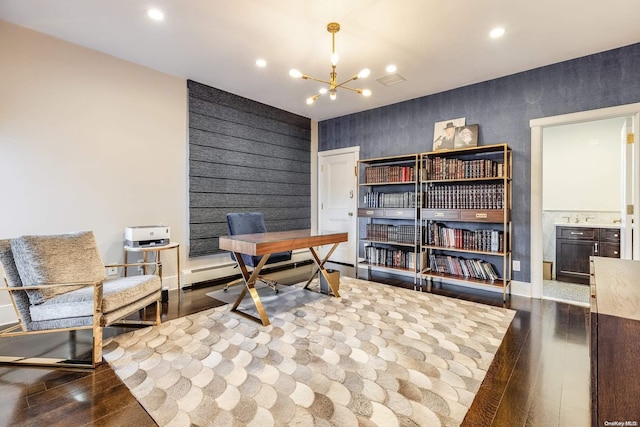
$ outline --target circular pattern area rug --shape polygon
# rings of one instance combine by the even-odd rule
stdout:
[[[455,426],[462,422],[514,315],[511,310],[351,278],[343,277],[340,284],[341,299],[304,290],[298,284],[284,295],[283,302],[274,297],[265,305],[272,324],[266,327],[231,312],[227,305],[115,337],[105,343],[104,357],[156,422],[162,426],[390,426]]]

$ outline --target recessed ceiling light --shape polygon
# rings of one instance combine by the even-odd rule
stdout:
[[[156,21],[162,21],[164,18],[164,13],[158,9],[148,9],[147,12],[148,17]]]
[[[395,65],[391,64],[386,67],[386,72],[391,73],[393,73],[397,71],[397,67]]]
[[[256,66],[263,68],[266,67],[267,63],[265,59],[260,58],[255,61]]]
[[[492,29],[490,33],[490,37],[493,38],[498,38],[502,37],[505,33],[505,29],[501,27],[497,27],[493,29]]]

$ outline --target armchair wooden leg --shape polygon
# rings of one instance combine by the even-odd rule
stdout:
[[[156,325],[160,325],[161,323],[161,315],[162,305],[160,300],[159,299],[156,303],[156,316],[155,323]]]
[[[93,332],[93,348],[92,352],[93,358],[92,363],[94,367],[102,363],[102,354],[103,334],[102,327],[95,327],[94,325]]]

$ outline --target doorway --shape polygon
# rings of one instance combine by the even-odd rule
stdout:
[[[639,182],[638,165],[640,165],[640,150],[636,149],[638,142],[638,127],[640,120],[640,103],[615,107],[531,120],[531,220],[530,224],[531,246],[531,296],[535,298],[543,298],[544,241],[543,210],[543,137],[544,129],[553,127],[607,119],[629,117],[627,124],[628,143],[623,151],[626,159],[624,174],[629,184],[628,191],[624,194],[622,203],[625,209],[620,226],[624,234],[629,237],[625,245],[627,249],[627,258],[637,259],[640,254],[640,238],[633,239],[632,245],[633,224],[639,224],[640,212],[638,205],[640,192],[636,183]]]
[[[543,254],[543,298],[572,303],[585,306],[589,305],[588,275],[589,271],[588,256],[598,254],[599,244],[585,239],[592,232],[600,235],[602,230],[614,230],[621,222],[621,209],[623,178],[623,149],[626,144],[622,139],[621,131],[626,129],[627,118],[621,117],[543,128],[542,170],[543,188],[542,194]],[[577,264],[574,258],[573,251],[581,253],[580,269],[585,273],[584,279],[571,277]],[[568,239],[568,233],[575,234],[576,240]],[[558,233],[563,239],[557,240]]]

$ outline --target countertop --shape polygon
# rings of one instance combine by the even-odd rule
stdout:
[[[569,227],[582,227],[597,228],[601,228],[620,229],[622,224],[618,223],[593,223],[589,222],[589,223],[584,222],[576,223],[559,222],[554,224],[556,227],[560,226]]]

